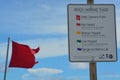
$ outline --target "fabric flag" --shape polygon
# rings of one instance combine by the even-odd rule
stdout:
[[[9,66],[10,67],[14,67],[27,68],[31,68],[37,63],[39,62],[35,61],[35,57],[34,54],[38,53],[40,49],[39,48],[39,47],[35,49],[31,49],[28,45],[20,44],[16,42],[12,41],[12,55],[11,60]]]

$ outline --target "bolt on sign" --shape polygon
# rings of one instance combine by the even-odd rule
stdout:
[[[95,5],[89,4],[69,4],[67,8],[68,12],[68,30],[69,54],[69,60],[75,62],[80,62],[78,61],[85,62],[90,62],[94,61],[97,62],[117,61],[117,50],[116,33],[116,27],[115,10],[115,6],[112,4],[93,4]]]

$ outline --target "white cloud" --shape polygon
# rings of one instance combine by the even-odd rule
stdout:
[[[73,78],[69,78],[68,80],[82,80],[81,77],[71,77]]]
[[[112,78],[120,78],[120,74],[118,73],[110,72],[106,72],[108,73],[103,73],[103,77]]]
[[[54,26],[46,27],[44,29],[44,33],[43,31],[44,34],[48,33],[52,33],[57,34],[55,33],[63,34],[67,34],[67,25],[52,25]],[[50,29],[51,30],[48,29],[49,27]]]
[[[46,10],[50,11],[51,9],[52,8],[48,5],[46,4],[41,4],[40,7]]]
[[[0,63],[5,63],[7,52],[7,43],[1,43],[0,48],[0,52],[1,50],[0,55]],[[10,43],[9,48],[9,53],[8,56],[9,54],[8,59],[9,60],[11,56],[11,50],[12,52],[11,45]]]
[[[54,34],[52,33],[57,34],[67,34],[67,26],[65,25],[57,25],[59,24],[55,25],[42,25],[45,27],[41,27],[40,25],[42,24],[38,24],[33,27],[32,25],[31,28],[27,27],[23,30],[20,32],[16,32],[14,33],[20,34],[22,31],[22,34]],[[46,28],[46,26],[47,26],[47,27]],[[39,26],[38,26],[38,25],[39,25]]]
[[[120,74],[115,74],[113,75],[107,75],[104,77],[115,78],[119,78],[120,80]]]
[[[59,69],[45,68],[39,68],[37,69],[28,69],[28,73],[23,75],[22,78],[25,80],[25,79],[29,79],[30,78],[44,80],[40,78],[50,77],[52,75],[63,73],[64,71]],[[47,79],[46,78],[46,80],[47,80]]]
[[[4,63],[0,63],[0,73],[3,73],[4,75],[5,68],[5,64]],[[12,70],[9,68],[7,68],[7,72],[10,72]]]
[[[56,74],[63,73],[63,70],[54,69],[46,68],[40,68],[38,69],[28,69],[28,72],[31,74],[41,75],[40,74],[43,76]]]
[[[42,80],[68,80],[64,78],[65,77],[57,76],[58,77],[54,76],[52,77],[47,77]]]
[[[5,66],[6,65],[0,64],[0,72],[4,72]]]
[[[1,53],[0,51],[0,58],[2,62],[4,58],[5,61],[7,49],[7,43],[1,43],[0,45],[0,49]]]
[[[87,63],[70,63],[70,68],[75,69],[88,69],[89,68],[89,64]]]

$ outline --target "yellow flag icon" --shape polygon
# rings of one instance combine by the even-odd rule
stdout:
[[[82,33],[79,31],[77,31],[76,34],[80,35]]]

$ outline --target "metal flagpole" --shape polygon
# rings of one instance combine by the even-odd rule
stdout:
[[[10,41],[10,37],[8,37],[8,42],[7,47],[6,58],[5,67],[4,76],[4,80],[6,80],[7,67],[8,59],[9,47]]]
[[[91,62],[89,63],[90,69],[90,80],[97,80],[97,73],[96,66],[96,62]],[[94,0],[87,0],[87,4],[94,4]]]

